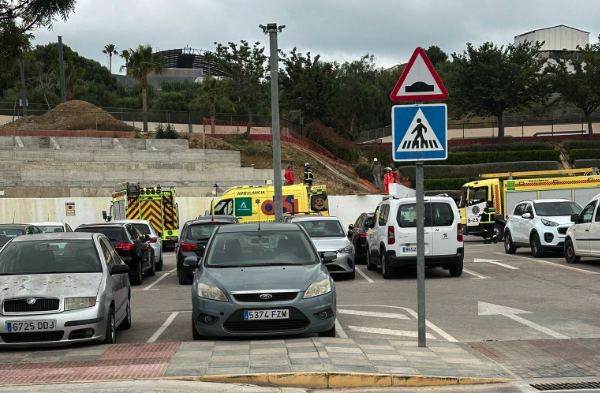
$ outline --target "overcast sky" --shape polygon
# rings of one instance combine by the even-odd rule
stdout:
[[[502,44],[512,43],[515,36],[531,30],[562,24],[590,32],[590,42],[596,42],[599,32],[600,0],[594,0],[385,0],[157,0],[77,0],[75,13],[66,22],[58,21],[51,31],[37,29],[34,44],[43,44],[56,41],[58,35],[63,35],[63,42],[83,56],[94,59],[107,66],[107,57],[100,52],[105,44],[114,43],[119,50],[147,43],[160,50],[173,49],[189,46],[198,49],[214,49],[214,42],[226,43],[243,40],[269,42],[257,25],[274,22],[288,26],[279,37],[279,47],[287,51],[296,46],[300,52],[320,53],[324,60],[342,62],[355,59],[366,53],[375,54],[377,66],[387,67],[407,61],[415,47],[437,45],[448,53],[463,51],[468,41],[477,45],[487,41]],[[122,58],[113,58],[113,73],[123,64]]]

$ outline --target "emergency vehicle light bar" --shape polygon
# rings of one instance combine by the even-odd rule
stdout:
[[[515,172],[502,173],[488,174],[482,174],[479,176],[483,179],[498,178],[507,178],[511,179],[514,177],[532,176],[547,175],[579,174],[586,174],[590,173],[595,176],[598,172],[598,168],[582,168],[580,169],[567,169],[559,170],[537,171]]]

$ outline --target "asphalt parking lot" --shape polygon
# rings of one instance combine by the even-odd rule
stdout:
[[[428,269],[426,273],[426,292],[428,339],[432,342],[470,342],[580,338],[600,338],[600,314],[597,309],[600,302],[600,260],[584,260],[574,265],[567,264],[562,254],[548,254],[541,258],[533,258],[529,249],[519,249],[515,255],[505,255],[502,243],[484,245],[481,239],[469,237],[465,242],[465,269],[462,277],[454,278],[442,269]],[[384,281],[380,271],[368,271],[365,265],[359,265],[355,280],[336,280],[336,287],[338,294],[338,337],[407,340],[417,340],[417,308],[416,271],[401,271],[394,279]],[[128,331],[120,331],[117,338],[119,343],[174,342],[191,340],[191,286],[179,286],[176,275],[174,254],[168,252],[164,259],[164,269],[154,277],[145,278],[142,286],[132,287],[133,328]]]

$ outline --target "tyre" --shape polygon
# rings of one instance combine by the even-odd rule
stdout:
[[[383,252],[381,256],[382,266],[382,274],[384,279],[389,279],[393,278],[394,274],[393,275],[393,270],[390,266],[388,258],[385,252]]]
[[[192,284],[192,282],[193,276],[187,276],[182,273],[181,270],[179,270],[177,271],[178,277],[178,281],[180,285],[188,285]]]
[[[377,269],[377,265],[372,263],[371,260],[370,252],[368,251],[367,250],[366,256],[366,260],[367,270],[372,271],[378,270]]]
[[[319,332],[318,335],[320,337],[336,337],[335,323],[334,326],[330,329],[326,331],[322,332]]]
[[[347,279],[355,279],[356,273],[356,269],[354,266],[352,272],[346,274],[345,277]]]
[[[463,269],[463,261],[462,261],[458,264],[449,266],[449,272],[452,277],[459,277],[462,275]]]
[[[504,235],[504,229],[505,229],[503,225],[497,223],[495,224],[494,225],[494,232],[498,241],[500,241],[503,239]]]
[[[515,253],[517,249],[514,245],[510,232],[506,231],[505,233],[504,242],[505,253],[508,254],[513,254]]]
[[[533,257],[542,257],[544,254],[543,248],[542,248],[539,236],[537,233],[533,233],[531,237],[530,242],[531,249]]]
[[[575,254],[575,251],[573,243],[571,239],[570,239],[566,241],[565,246],[565,258],[568,263],[577,263],[579,262],[581,258]]]
[[[160,258],[157,264],[156,269],[158,271],[162,271],[163,269],[163,259],[162,250],[161,253]]]
[[[199,334],[196,329],[193,317],[193,314],[192,316],[192,337],[194,341],[201,340],[205,339],[205,337]]]
[[[152,254],[150,259],[151,263],[151,268],[146,271],[145,274],[148,278],[149,277],[155,276],[157,269],[156,264],[154,261],[154,257]]]
[[[141,262],[138,262],[137,270],[133,272],[130,276],[130,281],[132,285],[141,285],[143,281],[143,277],[142,266]]]
[[[126,316],[117,329],[122,330],[128,330],[131,328],[132,324],[131,304],[130,297],[129,298],[126,307]]]
[[[106,333],[105,338],[102,342],[102,344],[115,344],[116,342],[116,333],[115,318],[114,311],[111,307],[109,314],[109,316],[107,319]]]

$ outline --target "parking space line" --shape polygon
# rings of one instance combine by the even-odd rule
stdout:
[[[374,280],[373,280],[366,275],[359,267],[355,266],[356,271],[366,280],[370,283],[374,283]]]
[[[349,329],[358,332],[375,334],[395,336],[411,337],[418,338],[418,331],[408,331],[396,330],[380,328],[375,328],[355,326],[348,326]],[[436,337],[429,333],[426,333],[426,337],[429,339],[436,339]]]
[[[491,277],[483,275],[479,273],[477,273],[468,269],[464,268],[463,267],[463,271],[468,274],[475,276],[477,278],[471,278],[474,279],[488,279]]]
[[[173,272],[177,270],[178,269],[174,269],[168,272],[167,272],[160,277],[155,281],[145,288],[142,290],[149,290],[155,285],[163,279],[168,275]]]
[[[504,254],[500,253],[496,253],[494,254],[501,255],[511,258],[515,258],[527,260],[540,263],[547,264],[562,268],[569,270],[580,272],[586,274],[591,274],[595,275],[600,273],[583,269],[562,265],[561,264],[543,260],[525,257],[513,255]]]
[[[336,318],[335,323],[335,327],[336,335],[340,338],[345,338],[347,339],[348,337],[346,333],[343,329],[341,325]]]
[[[391,313],[384,313],[364,311],[355,310],[341,309],[337,309],[338,313],[343,314],[361,316],[365,316],[382,318],[397,319],[409,320],[409,317],[403,314]]]
[[[180,312],[173,312],[161,326],[147,341],[147,343],[154,343],[160,336],[169,326],[173,321],[179,313]]]

